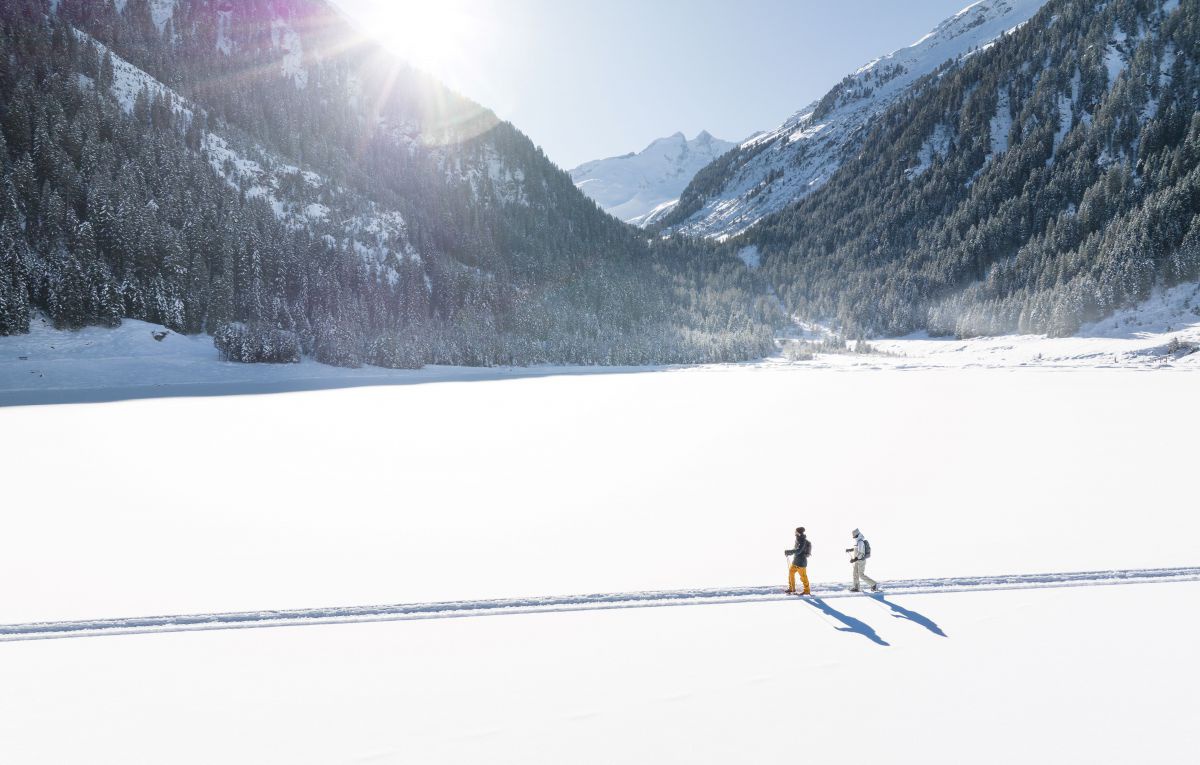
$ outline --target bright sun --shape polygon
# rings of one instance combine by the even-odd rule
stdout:
[[[478,15],[479,7],[469,8],[469,3],[458,0],[371,0],[380,26],[373,31],[394,52],[412,64],[431,71],[443,71],[454,66],[470,54],[471,42],[480,26]]]

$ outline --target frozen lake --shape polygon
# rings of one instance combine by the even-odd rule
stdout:
[[[1193,506],[1194,434],[1200,430],[1193,375],[1185,372],[945,370],[852,372],[795,368],[716,367],[679,371],[361,388],[275,395],[171,399],[0,409],[9,500],[0,545],[0,577],[23,584],[0,603],[0,622],[144,614],[762,584],[779,580],[792,527],[806,525],[815,547],[811,573],[816,582],[844,578],[849,530],[861,525],[876,546],[872,567],[883,578],[1189,565],[1196,562],[1190,540],[1200,529]]]
[[[0,409],[6,502],[0,538],[0,623],[158,614],[784,583],[792,527],[804,523],[814,543],[813,582],[845,581],[849,530],[861,525],[873,543],[871,571],[878,579],[1193,565],[1200,519],[1194,511],[1195,376],[1187,371],[940,369],[856,371],[768,365],[353,388],[254,396],[183,397]],[[853,748],[873,762],[1093,762],[1178,755],[1178,734],[1200,711],[1188,689],[1200,681],[1191,648],[1200,616],[1195,582],[1040,590],[829,599],[820,606],[795,601],[0,643],[0,757],[12,762],[468,762],[760,761],[803,751],[820,762]],[[1114,730],[1105,722],[1123,698],[1132,699]]]

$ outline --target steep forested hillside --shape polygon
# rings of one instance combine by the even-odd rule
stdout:
[[[734,359],[757,355],[771,347],[770,323],[779,313],[736,260],[693,243],[656,244],[601,211],[519,131],[369,44],[324,3],[311,0],[8,0],[0,5],[0,335],[25,331],[31,309],[43,310],[62,328],[118,323],[124,316],[156,322],[181,332],[213,334],[226,358],[289,361],[306,352],[327,363],[414,366],[424,363],[634,363]]]
[[[788,307],[807,317],[834,322],[855,333],[903,333],[920,329],[964,335],[1022,331],[1064,335],[1122,305],[1145,298],[1155,286],[1200,278],[1200,0],[1051,0],[1030,22],[987,47],[941,68],[916,85],[915,93],[873,121],[863,147],[824,188],[750,230],[739,243],[758,246],[766,272]]]
[[[1047,0],[977,0],[937,25],[917,42],[868,62],[833,86],[825,95],[794,114],[775,129],[756,135],[695,174],[673,209],[661,211],[654,223],[673,232],[717,238],[736,236],[764,217],[781,210],[823,186],[846,161],[863,150],[868,124],[897,102],[909,96],[914,85],[947,62],[957,60],[989,44],[1030,19]]]

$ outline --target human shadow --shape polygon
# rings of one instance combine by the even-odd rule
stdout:
[[[896,603],[886,600],[882,594],[874,593],[867,596],[891,609],[894,618],[906,619],[923,627],[935,634],[942,637],[948,637],[938,624],[931,619],[919,613],[903,607]]]
[[[880,646],[889,646],[890,644],[881,638],[871,626],[860,620],[836,610],[819,597],[805,597],[801,600],[846,626],[834,628],[839,631],[850,632],[860,634]]]

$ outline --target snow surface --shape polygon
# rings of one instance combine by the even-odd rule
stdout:
[[[1068,98],[1062,95],[1058,97],[1058,108],[1059,114],[1058,127],[1052,141],[1051,157],[1047,159],[1047,166],[1052,165],[1063,140],[1071,129],[1073,122],[1073,105],[1077,96],[1079,86],[1078,73],[1072,83],[1072,97]]]
[[[232,54],[234,47],[233,41],[230,36],[232,24],[233,10],[218,9],[217,13],[216,38],[215,46],[217,50],[227,56]]]
[[[147,326],[128,321],[120,330],[41,334],[0,340],[0,380],[5,402],[94,401],[175,393],[167,399],[0,408],[0,432],[21,434],[0,444],[0,462],[13,477],[8,506],[39,510],[9,514],[0,541],[0,579],[24,583],[0,601],[0,623],[62,619],[764,584],[778,577],[778,535],[802,518],[815,533],[817,582],[842,575],[837,545],[855,524],[869,530],[882,574],[894,578],[1194,565],[1191,548],[1173,542],[1200,533],[1200,514],[1178,517],[1192,471],[1190,442],[1200,410],[1184,405],[1195,389],[1193,354],[1162,370],[1068,368],[1049,363],[983,369],[936,357],[922,369],[890,357],[820,356],[817,364],[780,362],[597,374],[585,370],[345,370],[309,363],[279,366],[220,363],[206,338],[151,338]],[[1006,520],[985,545],[956,545],[954,526],[966,503],[972,513]],[[373,383],[370,387],[252,396],[250,391]],[[580,543],[599,554],[603,565],[574,566]],[[1123,525],[1120,561],[1111,561],[1110,524]],[[66,334],[80,345],[39,345]],[[682,533],[688,549],[682,558],[671,553]],[[62,452],[65,433],[79,450]],[[72,481],[55,480],[69,466]]]
[[[639,373],[486,380],[252,396],[236,395],[0,409],[0,460],[9,475],[0,541],[0,624],[50,620],[666,589],[782,586],[791,527],[803,522],[815,542],[810,572],[816,583],[845,582],[847,532],[860,525],[874,544],[870,573],[887,583],[909,578],[1196,565],[1194,496],[1195,377],[1183,371],[969,369],[866,372],[773,365],[731,365]],[[1200,666],[1191,658],[1200,614],[1200,583],[1170,583],[836,598],[582,611],[2,643],[0,647],[0,760],[21,763],[111,762],[761,762],[795,755],[798,740],[812,761],[834,761],[850,747],[862,761],[949,763],[1179,761],[1187,758]],[[93,342],[59,358],[90,374],[107,353]],[[183,337],[151,346],[164,355]]]
[[[161,97],[169,102],[173,111],[190,119],[193,113],[186,100],[158,80],[113,52],[107,46],[81,31],[74,30],[78,40],[90,40],[96,47],[100,55],[109,54],[113,64],[113,81],[111,87],[111,93],[126,113],[132,113],[138,96],[144,92],[150,97]]]
[[[1124,56],[1119,48],[1116,44],[1110,44],[1105,51],[1104,62],[1108,79],[1107,81],[1110,87],[1115,83],[1120,74],[1124,71],[1127,66]],[[1119,43],[1124,40],[1124,34],[1118,34],[1117,39]]]
[[[1010,98],[1008,88],[1002,88],[998,94],[996,111],[990,121],[990,144],[991,148],[989,158],[995,158],[1007,152],[1013,122],[1011,113]]]
[[[149,0],[149,6],[152,19],[161,34],[166,22],[172,18],[177,0]],[[113,0],[113,4],[118,13],[123,13],[128,0]],[[51,4],[51,12],[57,12],[59,3],[55,0]]]
[[[173,17],[177,0],[150,0],[150,8],[152,19],[160,33],[164,30],[167,22]]]
[[[576,611],[730,604],[789,600],[777,583],[766,586],[607,593],[372,605],[148,616],[35,622],[0,626],[0,642],[194,631],[276,628],[282,626],[311,626],[379,621],[400,621],[571,612]],[[1155,583],[1200,582],[1200,566],[1162,569],[1144,569],[897,580],[887,581],[886,596],[915,595],[1033,589],[1054,589]],[[842,583],[813,584],[810,595],[823,600],[858,597]],[[876,590],[871,595],[905,618],[921,623],[936,634],[945,636],[934,624],[895,606]],[[859,631],[879,644],[885,644],[876,633],[864,629]]]
[[[742,232],[766,215],[778,211],[824,184],[856,148],[865,124],[907,94],[916,82],[947,62],[968,56],[1024,24],[1045,4],[1046,0],[979,0],[943,22],[912,45],[875,60],[858,69],[830,92],[837,93],[833,109],[818,119],[814,115],[819,102],[812,103],[789,118],[781,126],[743,142],[742,150],[762,149],[733,172],[724,187],[687,220],[675,227],[675,231],[724,239]],[[948,140],[953,136],[943,135],[937,140]]]
[[[0,753],[19,763],[197,763],[230,762],[343,763],[475,762],[538,763],[685,762],[712,763],[787,761],[801,748],[807,761],[894,763],[1044,763],[1187,762],[1199,707],[1193,690],[1200,677],[1192,652],[1200,584],[1161,585],[889,598],[889,602],[937,626],[945,637],[871,599],[825,601],[830,614],[801,602],[521,616],[5,644],[0,653],[7,691],[0,695]],[[841,621],[874,630],[886,647]]]
[[[918,164],[907,170],[909,177],[919,177],[931,167],[935,159],[945,156],[949,151],[953,135],[952,127],[944,124],[938,124],[934,128],[930,136],[926,139],[918,153]]]
[[[126,399],[264,393],[350,387],[456,381],[511,379],[556,375],[613,374],[636,371],[636,368],[541,367],[531,368],[428,367],[422,370],[395,370],[373,367],[346,369],[320,364],[306,358],[301,363],[281,365],[243,364],[221,361],[210,336],[169,334],[159,342],[152,335],[165,327],[129,319],[115,330],[93,327],[71,332],[55,331],[43,317],[34,317],[29,335],[0,338],[0,406],[52,403],[113,401]]]
[[[570,171],[576,186],[612,215],[635,225],[643,225],[674,203],[698,171],[736,145],[716,138],[703,131],[690,141],[681,133],[656,140],[639,153],[588,162]]]
[[[32,335],[0,339],[0,403],[40,403],[0,408],[6,504],[0,529],[0,625],[101,619],[108,637],[0,642],[0,762],[290,762],[763,762],[804,752],[811,761],[834,761],[850,746],[863,761],[949,763],[1180,761],[1188,758],[1200,667],[1192,658],[1200,610],[1194,505],[1195,355],[1171,357],[1163,346],[1169,338],[1200,339],[1199,285],[1183,285],[1070,338],[906,339],[874,343],[890,353],[659,370],[519,369],[342,370],[309,363],[282,366],[221,364],[207,337],[151,338],[152,324],[58,333],[36,320]],[[849,530],[861,526],[875,549],[868,571],[891,589],[882,600],[841,595]],[[810,570],[820,602],[781,598],[791,528],[804,523],[815,545]],[[296,623],[300,608],[324,625],[166,633],[204,625],[136,616],[252,612],[251,625]],[[1157,574],[1037,575],[1118,569],[1161,569]]]
[[[761,253],[756,245],[748,245],[739,249],[737,255],[745,264],[749,269],[757,269],[761,264]]]
[[[1103,320],[1083,327],[1074,338],[1049,338],[1042,336],[1000,336],[967,339],[933,338],[920,334],[898,339],[871,341],[873,346],[891,356],[856,359],[849,357],[829,357],[835,363],[873,367],[974,367],[1008,368],[1017,367],[1075,368],[1093,367],[1145,369],[1174,368],[1200,370],[1200,311],[1200,283],[1186,283],[1170,289],[1157,291],[1144,303],[1122,310]],[[1181,346],[1172,351],[1172,340]]]
[[[283,56],[281,64],[283,76],[292,78],[297,88],[303,89],[307,86],[308,78],[308,71],[303,65],[303,51],[301,37],[284,19],[276,17],[271,20],[271,37],[273,46],[283,51]]]

